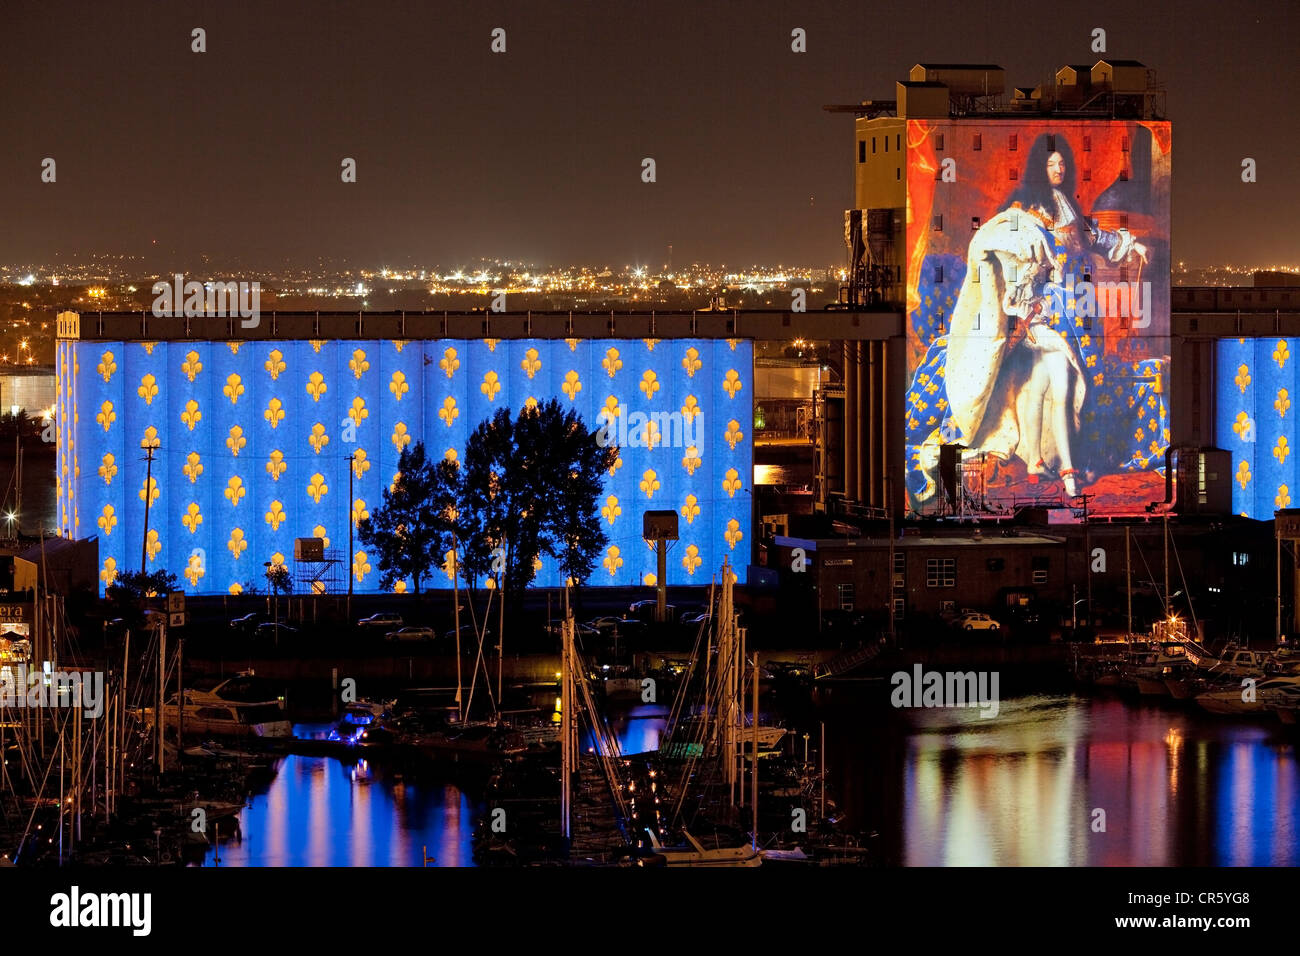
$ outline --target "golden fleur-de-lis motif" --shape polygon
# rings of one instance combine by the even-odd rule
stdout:
[[[657,422],[652,419],[646,422],[644,433],[644,448],[653,449],[664,440]]]
[[[688,395],[685,400],[681,410],[683,419],[688,425],[694,422],[694,420],[701,412],[697,398],[693,395]]]
[[[238,374],[233,373],[227,377],[225,386],[223,388],[223,392],[230,400],[232,405],[237,404],[238,398],[244,394],[245,389]]]
[[[190,581],[191,587],[197,587],[200,579],[205,576],[205,570],[202,565],[202,560],[200,555],[196,554],[192,554],[189,558],[183,575]]]
[[[1245,411],[1238,412],[1231,428],[1238,437],[1244,440],[1247,432],[1252,426],[1251,419]]]
[[[641,481],[639,483],[640,490],[645,494],[648,499],[653,497],[653,493],[661,488],[661,483],[657,477],[656,472],[652,469],[647,469],[643,474]]]
[[[148,426],[146,429],[140,445],[141,449],[159,448],[161,443],[155,426]]]
[[[694,519],[699,516],[701,509],[699,505],[697,496],[693,494],[688,494],[685,499],[684,505],[681,510],[681,514],[688,524],[693,524]]]
[[[682,564],[689,575],[693,576],[696,570],[702,562],[702,558],[699,555],[699,549],[697,545],[693,544],[687,546],[686,552],[682,559]]]
[[[323,345],[325,344],[325,340],[308,340],[315,353],[319,354]]]
[[[494,401],[495,397],[501,389],[501,384],[495,371],[489,370],[485,374],[482,382],[480,386],[480,392],[486,396],[489,402]]]
[[[1284,464],[1290,452],[1288,440],[1284,435],[1278,438],[1272,452],[1273,456],[1282,464]]]
[[[264,418],[270,425],[273,429],[277,428],[279,423],[286,417],[282,402],[279,398],[271,398],[267,407],[264,411]]]
[[[352,457],[352,468],[355,478],[359,480],[364,476],[364,473],[370,469],[371,463],[368,459],[367,454],[364,450],[358,449]]]
[[[360,522],[366,520],[369,516],[366,503],[364,499],[358,498],[353,501],[351,512],[351,519],[354,526],[358,526]]]
[[[407,591],[407,582],[404,580],[397,580],[393,586],[393,593],[398,594],[405,594]]]
[[[238,476],[233,476],[228,481],[227,486],[224,491],[224,495],[230,502],[236,508],[241,499],[245,497],[246,491],[241,478]]]
[[[270,455],[265,467],[272,480],[277,482],[287,467],[284,458],[283,452],[279,450],[273,450]]]
[[[320,454],[322,448],[329,443],[330,440],[323,423],[317,422],[312,427],[312,431],[308,438],[309,443],[313,448],[316,454]]]
[[[727,372],[723,382],[723,387],[727,392],[730,399],[734,399],[736,393],[741,390],[743,386],[738,373],[734,368]]]
[[[203,366],[198,352],[192,350],[186,353],[185,359],[181,365],[181,369],[190,383],[194,382],[197,376],[202,370]]]
[[[394,428],[394,431],[390,437],[392,442],[400,455],[402,448],[410,444],[411,438],[406,424],[402,422],[397,422]]]
[[[620,555],[620,548],[616,545],[610,545],[607,549],[606,557],[601,562],[612,578],[614,577],[619,569],[623,566],[624,560]]]
[[[280,500],[275,500],[270,503],[269,509],[264,515],[265,522],[270,525],[273,531],[277,531],[280,525],[287,517],[283,509],[283,504]]]
[[[226,343],[232,354],[237,356],[242,344],[241,342],[235,341],[230,341]]]
[[[358,349],[353,352],[348,364],[356,379],[359,381],[365,371],[369,370],[370,365],[363,350]]]
[[[1278,413],[1280,418],[1284,418],[1291,405],[1287,388],[1280,388],[1274,403],[1274,408]]]
[[[622,511],[617,497],[611,494],[607,497],[606,502],[601,509],[601,513],[609,525],[612,526],[616,518],[621,515]]]
[[[111,425],[116,419],[116,415],[114,411],[112,402],[107,400],[102,403],[100,411],[96,416],[96,420],[102,427],[106,434],[109,430]]]
[[[272,567],[277,567],[285,564],[285,556],[280,552],[275,552],[271,558],[271,562]],[[323,535],[314,535],[318,537],[323,537]],[[325,545],[328,546],[328,541],[325,541]],[[318,530],[324,530],[318,528]]]
[[[575,370],[571,370],[566,373],[565,379],[561,386],[563,392],[569,397],[570,401],[574,401],[578,392],[582,390],[582,384],[580,380],[579,373]]]
[[[1273,359],[1277,364],[1279,369],[1283,369],[1290,355],[1288,346],[1286,340],[1279,340],[1272,354]]]
[[[202,417],[197,400],[190,399],[187,402],[180,416],[182,421],[191,432],[195,427]]]
[[[364,400],[359,397],[354,397],[347,415],[352,419],[355,425],[359,426],[364,419],[368,418],[369,413],[365,406]]]
[[[229,594],[234,595],[239,595],[243,593],[243,586],[238,582],[233,582],[228,589]]]
[[[196,482],[198,477],[202,474],[204,469],[198,452],[191,452],[187,455],[187,459],[182,469],[184,475],[189,479],[192,484]]]
[[[1277,494],[1275,497],[1275,508],[1280,510],[1289,508],[1291,501],[1289,493],[1289,487],[1285,484],[1279,485]]]
[[[730,467],[725,474],[722,485],[723,489],[730,497],[734,497],[736,491],[740,490],[741,486],[741,480],[736,469]]]
[[[579,338],[569,338],[563,339],[571,352],[575,352],[577,346],[582,340]]]
[[[106,453],[103,457],[102,462],[98,469],[98,474],[104,479],[106,486],[111,486],[112,480],[118,472],[118,468],[115,462],[114,456],[110,453]]]
[[[459,414],[454,397],[447,396],[438,412],[439,417],[449,429]]]
[[[1247,364],[1241,364],[1238,369],[1234,380],[1242,395],[1251,382],[1251,376]]]
[[[542,364],[539,358],[539,351],[535,348],[530,348],[526,350],[525,357],[521,363],[521,368],[527,375],[530,380],[534,378],[536,372],[540,370]]]
[[[729,338],[725,340],[728,343],[730,350],[734,352],[740,340],[735,338]]]
[[[444,560],[441,567],[443,572],[449,581],[453,579],[457,572],[457,558],[455,550],[449,549],[444,553]]]
[[[614,460],[609,469],[609,473],[612,477],[623,465],[623,460],[621,456],[621,452],[617,452]]]
[[[642,379],[639,386],[648,399],[652,399],[660,388],[656,373],[652,370],[646,370],[643,374]]]
[[[647,572],[643,577],[643,584],[648,587],[654,587],[657,583],[657,576],[652,572]]]
[[[403,396],[409,392],[409,385],[403,372],[399,371],[395,371],[390,379],[389,390],[394,396],[396,401],[400,401]]]
[[[537,409],[539,403],[535,397],[529,396],[525,401],[523,407],[528,410],[533,411]]]
[[[240,528],[237,527],[232,529],[230,537],[227,543],[227,547],[231,552],[234,560],[238,560],[243,553],[248,547],[248,543],[245,538],[245,532]]]
[[[734,450],[736,446],[743,438],[743,433],[740,429],[738,420],[734,419],[729,421],[724,437],[728,442],[731,449]]]
[[[688,376],[692,378],[697,371],[702,367],[699,350],[694,347],[689,347],[682,361],[682,365]]]
[[[729,545],[730,549],[734,550],[737,543],[744,537],[743,533],[740,529],[740,524],[738,520],[734,518],[728,521],[727,527],[724,533],[724,538]]]
[[[199,504],[196,502],[191,502],[187,507],[187,511],[182,517],[182,525],[192,534],[196,533],[198,526],[203,523],[203,518]]]
[[[105,351],[101,357],[101,361],[97,364],[96,369],[106,383],[110,382],[112,376],[117,368],[115,361],[115,357],[113,351]]]
[[[448,448],[444,454],[444,459],[458,466],[458,455],[455,448]]]
[[[697,446],[689,446],[682,460],[682,464],[690,476],[693,476],[695,471],[703,463]]]
[[[643,341],[649,351],[653,352],[655,347],[660,340],[655,338],[645,338]]]
[[[605,401],[604,407],[598,415],[598,418],[603,417],[605,421],[612,423],[619,415],[621,410],[619,400],[613,395],[609,395]]]
[[[160,490],[157,478],[150,476],[142,484],[141,488],[138,492],[138,497],[141,501],[145,501],[147,495],[150,506],[157,500],[160,495]]]
[[[99,576],[105,587],[111,586],[115,581],[117,574],[117,564],[116,559],[109,557],[105,559],[104,564]]]
[[[362,582],[371,570],[371,564],[369,563],[367,554],[364,551],[358,550],[353,557],[352,569],[356,582]]]
[[[141,342],[141,345],[144,349],[147,355],[151,356],[154,348],[158,342],[152,341]]]
[[[147,374],[142,377],[141,384],[137,389],[137,393],[145,402],[147,406],[151,406],[153,400],[159,393],[159,389],[156,383],[156,377],[152,374]]]
[[[101,514],[97,520],[97,524],[106,536],[110,536],[118,521],[116,517],[114,508],[111,504],[104,506]]]
[[[247,440],[243,433],[242,427],[238,425],[231,426],[226,443],[231,452],[234,457],[238,457],[240,450],[247,445]]]
[[[449,380],[452,378],[455,372],[461,364],[458,358],[456,349],[450,347],[445,350],[443,358],[439,363],[439,367],[443,370]]]
[[[401,354],[404,348],[409,342],[409,340],[398,339],[400,340],[393,340],[392,342],[398,354]]]
[[[328,548],[330,545],[330,538],[327,536],[325,527],[322,525],[318,525],[313,528],[312,536],[322,539],[324,548]]]
[[[309,376],[308,382],[306,386],[306,390],[312,397],[314,402],[319,402],[320,398],[327,390],[327,386],[324,380],[323,374],[318,371],[313,371]]]
[[[267,360],[264,364],[264,367],[271,377],[272,381],[276,381],[281,373],[284,372],[287,366],[282,351],[278,349],[275,349],[270,352]]]
[[[500,340],[495,338],[486,338],[482,341],[488,346],[490,352],[494,353],[496,347],[499,343]]]
[[[619,352],[617,348],[608,348],[602,361],[602,366],[610,378],[614,378],[617,372],[623,367],[623,363],[619,356]]]
[[[319,504],[321,499],[328,491],[328,487],[322,474],[316,472],[311,479],[307,491],[308,494],[316,504]]]

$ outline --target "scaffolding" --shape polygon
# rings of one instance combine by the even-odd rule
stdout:
[[[346,593],[346,583],[343,553],[337,549],[325,549],[320,554],[320,558],[311,560],[295,558],[294,563],[291,594],[298,596],[315,596]]]

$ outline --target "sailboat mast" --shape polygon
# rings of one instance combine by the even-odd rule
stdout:
[[[758,820],[758,774],[759,694],[759,682],[758,655],[756,650],[753,657],[752,680],[752,701],[751,766],[751,806],[753,826],[752,847],[755,853],[757,852]]]
[[[1131,528],[1125,525],[1125,559],[1127,606],[1127,634],[1131,637],[1133,628],[1132,621],[1132,596],[1131,575],[1130,544]]]

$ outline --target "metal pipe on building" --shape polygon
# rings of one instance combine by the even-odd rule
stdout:
[[[846,499],[854,499],[857,490],[859,445],[858,440],[859,425],[855,395],[858,385],[856,343],[845,340],[842,344],[842,362],[844,385],[844,494]]]

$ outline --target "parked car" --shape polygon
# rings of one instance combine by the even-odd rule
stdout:
[[[603,616],[590,620],[586,625],[602,634],[610,631],[623,619],[616,616]]]
[[[254,633],[260,639],[275,640],[296,637],[299,633],[299,629],[282,623],[267,622],[258,625]]]
[[[400,615],[390,612],[380,612],[358,620],[357,626],[361,628],[383,628],[385,632],[403,627],[404,621]]]
[[[1000,630],[1000,624],[988,615],[981,612],[967,611],[954,620],[954,627],[967,631],[980,630],[987,630],[996,631]]]
[[[432,641],[435,636],[434,629],[427,627],[407,626],[388,632],[385,636],[388,641]]]
[[[232,629],[244,631],[253,631],[262,621],[262,616],[255,612],[230,620],[230,625]]]
[[[647,622],[654,622],[657,608],[657,600],[644,600],[632,603],[629,607],[628,617]],[[679,611],[674,604],[667,604],[665,608],[667,622],[677,621]]]
[[[697,627],[710,619],[711,615],[706,612],[698,612],[700,613],[689,614],[682,617],[680,623],[685,626]]]

